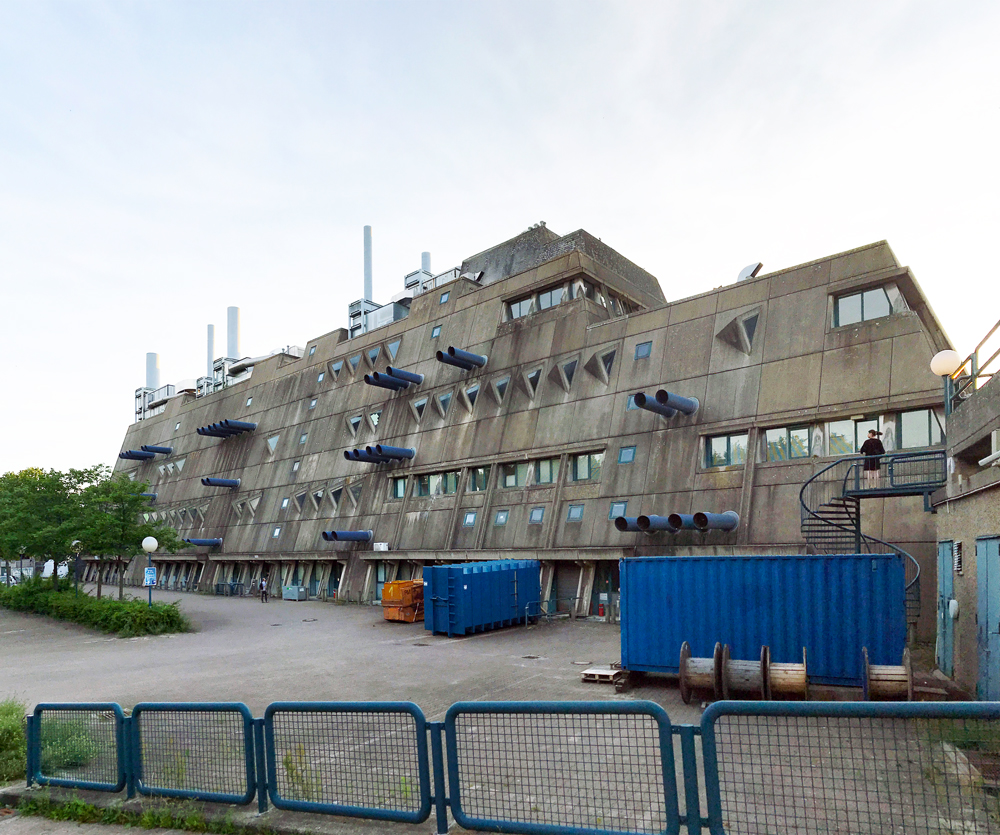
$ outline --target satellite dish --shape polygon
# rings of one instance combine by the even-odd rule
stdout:
[[[742,281],[756,276],[762,267],[763,266],[761,262],[756,262],[745,267],[739,274],[737,281]]]

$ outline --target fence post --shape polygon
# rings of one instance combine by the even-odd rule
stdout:
[[[268,785],[265,758],[264,729],[264,719],[253,719],[253,732],[255,755],[255,777],[258,806],[258,813],[262,814],[267,811],[268,807],[267,789]]]
[[[436,813],[436,835],[446,835],[448,831],[447,809],[448,801],[446,794],[443,749],[441,738],[445,730],[445,722],[427,722],[427,728],[431,735],[431,754],[433,770],[435,809]]]
[[[126,794],[128,800],[136,796],[137,769],[140,758],[139,750],[140,744],[138,729],[131,716],[126,716],[122,723],[122,733],[123,741],[122,748],[123,764],[126,780]]]
[[[26,739],[26,786],[30,788],[33,784],[35,752],[34,733],[35,722],[33,714],[28,714],[26,717],[25,735]]]
[[[673,732],[679,734],[681,745],[685,798],[686,824],[688,835],[699,835],[702,831],[702,826],[695,745],[695,736],[700,733],[700,729],[692,725],[681,725],[672,727]]]

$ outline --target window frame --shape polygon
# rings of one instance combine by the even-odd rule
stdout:
[[[620,446],[618,454],[617,463],[620,465],[630,465],[635,462],[636,448],[635,444],[630,446]],[[631,454],[630,455],[627,460],[623,460],[623,454],[627,452]]]
[[[493,526],[497,527],[501,527],[505,526],[509,520],[510,508],[496,509],[494,516]],[[501,519],[501,514],[502,516],[502,522]]]
[[[322,371],[318,373],[317,380],[317,384],[323,382],[325,378],[325,371]]]
[[[650,358],[652,351],[652,339],[636,344],[634,356],[634,360],[636,361]],[[646,349],[641,353],[639,352],[643,349]]]
[[[848,327],[890,316],[894,313],[893,305],[885,285],[872,286],[835,296],[833,302],[833,328]],[[865,295],[880,291],[882,292],[888,311],[874,315],[866,315],[865,308]],[[841,321],[841,302],[855,298],[859,299],[860,318],[846,323]]]
[[[391,498],[394,500],[404,499],[406,497],[407,483],[407,479],[406,475],[401,477],[394,477],[392,483]],[[399,491],[401,487],[403,491]]]
[[[621,501],[617,500],[613,500],[610,504],[609,509],[609,520],[614,520],[620,516],[624,516],[626,515],[628,500]],[[620,512],[616,513],[615,510],[618,507],[622,508]]]
[[[534,485],[549,485],[557,483],[559,479],[561,458],[557,456],[543,459],[537,459],[534,463],[534,473],[532,481]],[[541,476],[542,470],[547,467],[548,471],[548,478],[544,480]]]
[[[732,467],[745,466],[747,461],[749,432],[746,430],[742,432],[735,432],[716,435],[705,436],[705,451],[703,462],[705,469],[718,469],[726,467]],[[713,459],[712,441],[725,438],[727,443],[725,463],[715,463]],[[744,456],[742,462],[733,462],[733,447],[732,440],[743,438],[743,446]]]
[[[535,506],[530,509],[528,517],[528,525],[539,524],[537,525],[544,524],[545,506]]]
[[[442,326],[439,324],[433,326],[431,332],[430,339],[437,339],[440,335]]]
[[[444,304],[448,302],[450,298],[450,290],[447,290],[440,294],[439,300],[439,304]]]
[[[478,511],[474,510],[468,510],[464,513],[462,525],[463,528],[474,528],[477,520]]]
[[[573,482],[590,481],[600,481],[603,468],[605,453],[601,452],[581,453],[575,454],[572,458],[570,474],[570,480]],[[587,476],[580,476],[580,463],[585,457],[587,460]],[[596,468],[597,474],[595,478],[594,472]]]
[[[777,462],[799,460],[811,457],[812,453],[812,429],[810,425],[798,424],[764,429],[764,462]],[[768,433],[783,432],[783,438],[785,449],[789,454],[785,457],[771,457],[771,442],[768,438]],[[791,432],[805,431],[806,435],[806,449],[804,454],[798,455],[792,454]]]
[[[584,516],[585,504],[568,504],[566,522],[581,522]],[[578,511],[578,516],[573,514]]]

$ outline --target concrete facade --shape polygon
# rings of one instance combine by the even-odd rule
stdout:
[[[223,546],[161,559],[166,583],[254,582],[267,570],[273,587],[294,582],[316,595],[365,600],[378,596],[381,581],[419,577],[425,563],[530,556],[542,558],[544,591],[559,607],[596,612],[600,594],[617,591],[617,561],[632,555],[730,553],[803,553],[798,498],[802,483],[835,457],[831,423],[877,419],[890,452],[899,442],[900,413],[925,410],[942,424],[940,382],[927,368],[931,355],[950,346],[911,273],[884,241],[668,303],[656,279],[583,230],[561,237],[540,226],[463,262],[459,278],[413,298],[406,318],[351,339],[343,328],[309,341],[302,358],[280,354],[255,364],[251,376],[207,397],[180,395],[127,430],[123,451],[147,444],[170,446],[173,454],[150,462],[118,461],[118,469],[150,482],[158,500],[150,509],[188,538],[222,537]],[[936,530],[919,497],[863,501],[864,529],[913,553],[929,578],[934,576]],[[742,521],[734,532],[619,533],[611,517],[736,510]],[[660,389],[699,399],[697,413],[667,418],[630,406],[630,395]],[[843,327],[837,323],[837,299],[883,288],[888,313]],[[345,461],[342,451],[378,443],[416,449],[414,460],[379,466]],[[396,393],[365,385],[363,375],[390,365],[425,375],[424,383]],[[767,433],[792,428],[809,435],[802,458],[777,456]],[[222,440],[197,435],[195,429],[226,418],[256,422],[254,433]],[[450,345],[488,356],[486,367],[466,372],[435,360]],[[322,530],[371,530],[387,552],[365,544],[324,542]],[[746,460],[708,461],[713,437],[737,450],[745,434]],[[926,583],[919,635],[934,633],[934,583]],[[236,491],[201,486],[204,476],[242,479]],[[545,309],[539,295],[564,286],[572,297]],[[530,297],[532,313],[512,318],[512,305]]]

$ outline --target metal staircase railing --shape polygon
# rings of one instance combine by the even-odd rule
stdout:
[[[944,451],[890,454],[879,457],[882,468],[877,481],[867,482],[862,474],[866,456],[853,456],[839,459],[818,471],[804,483],[800,491],[800,527],[807,545],[817,553],[897,553],[905,559],[905,605],[908,623],[915,624],[920,611],[920,565],[912,555],[895,545],[861,531],[860,499],[864,497],[923,495],[927,497],[947,481],[946,456]]]

